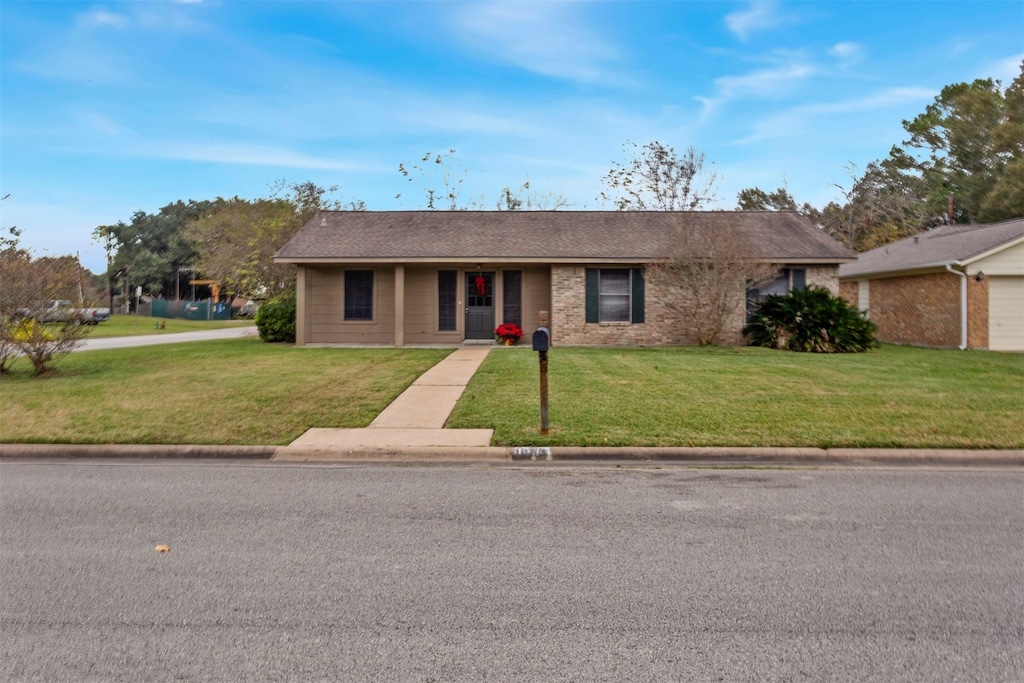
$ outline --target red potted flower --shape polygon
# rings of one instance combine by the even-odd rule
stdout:
[[[514,345],[523,335],[523,330],[517,325],[513,323],[504,323],[495,328],[495,335],[502,340],[502,344],[509,346]]]

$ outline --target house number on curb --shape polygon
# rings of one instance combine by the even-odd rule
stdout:
[[[519,460],[528,459],[533,460],[543,459],[546,460],[552,460],[551,450],[547,447],[513,447],[511,450],[512,460]]]

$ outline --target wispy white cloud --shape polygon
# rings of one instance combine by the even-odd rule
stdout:
[[[73,114],[73,120],[76,134],[87,136],[100,135],[106,137],[116,137],[134,134],[133,132],[108,115],[93,111],[81,110]]]
[[[925,103],[933,98],[936,94],[934,90],[917,87],[904,87],[900,88],[889,88],[860,97],[842,101],[807,105],[793,108],[773,114],[754,123],[751,133],[732,142],[737,145],[746,145],[767,140],[791,137],[805,133],[810,122],[814,118],[828,115],[843,114],[899,107],[917,102]]]
[[[780,12],[776,2],[756,1],[751,3],[748,9],[730,13],[724,18],[727,28],[741,40],[745,40],[753,33],[769,29],[787,22],[789,20]]]
[[[779,68],[758,70],[741,76],[724,76],[716,79],[715,84],[720,95],[728,99],[736,99],[754,97],[771,97],[780,96],[789,92],[792,86],[806,80],[815,73],[815,69],[806,64],[791,64]]]
[[[103,9],[98,8],[78,15],[75,20],[75,23],[80,26],[91,27],[109,27],[119,29],[124,28],[129,24],[129,20],[126,16]]]
[[[494,2],[459,5],[453,17],[454,32],[457,37],[490,56],[539,74],[583,82],[607,82],[619,79],[611,73],[610,65],[618,56],[618,50],[586,26],[581,14],[581,4],[569,2]]]
[[[834,44],[827,52],[834,57],[844,66],[850,66],[859,62],[864,58],[864,46],[858,43],[847,41]]]
[[[66,43],[51,45],[36,51],[17,63],[18,68],[30,74],[56,80],[92,85],[119,85],[134,81],[132,66],[126,58],[107,47],[94,41],[74,39]]]
[[[698,120],[698,125],[709,120],[722,107],[733,101],[748,99],[777,99],[790,95],[794,89],[817,73],[817,67],[801,59],[797,59],[776,67],[756,70],[746,74],[734,76],[723,76],[715,79],[715,93],[710,96],[696,96],[692,98],[703,106]]]
[[[1000,80],[1004,86],[1009,85],[1021,72],[1021,65],[1024,60],[1024,52],[1021,52],[996,62],[985,69],[986,75],[978,77],[982,78],[989,77]]]
[[[901,106],[905,104],[917,102],[926,102],[934,97],[938,93],[930,88],[912,87],[888,88],[857,98],[836,102],[810,105],[800,108],[802,111],[813,114],[843,113],[881,109]]]
[[[339,159],[311,156],[280,147],[247,143],[203,143],[150,141],[145,144],[130,147],[125,151],[133,156],[140,157],[226,164],[251,165],[314,170],[323,170],[346,171],[360,169],[360,163]]]

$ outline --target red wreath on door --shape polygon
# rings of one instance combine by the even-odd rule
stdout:
[[[485,296],[485,287],[486,283],[485,278],[481,275],[477,275],[474,282],[478,296]]]

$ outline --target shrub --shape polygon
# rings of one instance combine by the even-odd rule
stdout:
[[[260,338],[266,342],[294,342],[296,334],[296,294],[294,290],[269,300],[260,306],[255,316],[255,321]]]
[[[828,290],[818,287],[811,287],[784,295],[768,295],[754,313],[753,321],[742,331],[751,338],[751,345],[795,351],[824,353],[861,352],[875,346],[877,326],[865,318],[858,310],[843,299],[832,295]]]

